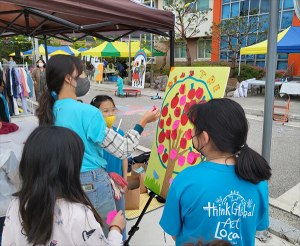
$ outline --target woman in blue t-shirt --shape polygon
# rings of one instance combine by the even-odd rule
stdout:
[[[198,165],[188,167],[176,176],[169,190],[163,214],[160,223],[161,227],[176,240],[176,245],[191,241],[196,241],[200,236],[207,241],[215,239],[221,239],[229,241],[234,245],[245,246],[255,246],[255,232],[267,229],[269,224],[268,205],[268,186],[266,181],[271,177],[271,169],[265,159],[247,145],[248,124],[244,111],[240,105],[231,99],[213,99],[206,103],[193,105],[189,112],[189,120],[194,126],[192,133],[192,139],[194,147],[206,160]]]
[[[76,132],[84,142],[85,148],[80,177],[82,186],[93,205],[103,220],[106,221],[108,213],[111,211],[116,210],[114,198],[109,177],[106,168],[107,163],[103,157],[103,149],[117,157],[123,159],[133,152],[139,143],[140,135],[146,124],[157,120],[160,114],[158,109],[153,112],[150,110],[143,115],[137,125],[126,133],[124,137],[117,133],[112,129],[108,128],[106,123],[100,111],[93,106],[77,102],[77,97],[83,96],[89,91],[90,85],[89,81],[82,73],[83,69],[82,62],[76,57],[64,55],[56,55],[51,58],[47,64],[46,77],[46,81],[48,90],[41,96],[37,113],[40,125],[53,125],[66,127]],[[109,230],[109,226],[105,223],[103,230],[107,237]]]
[[[116,118],[116,108],[115,104],[113,100],[110,96],[104,95],[99,95],[92,99],[91,104],[97,108],[101,111],[105,121],[106,121],[107,127],[112,129],[122,136],[124,136],[124,132],[120,129],[115,128],[117,127],[112,126]],[[123,159],[119,159],[108,152],[104,150],[104,159],[108,162],[106,167],[108,174],[113,172],[119,174],[127,182],[127,175],[128,161],[127,157]],[[116,207],[117,211],[122,210],[125,217],[125,200],[123,194],[121,200],[115,200]],[[126,226],[123,230],[123,240],[126,241]],[[126,187],[123,188],[126,190]]]

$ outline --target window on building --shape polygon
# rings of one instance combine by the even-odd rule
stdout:
[[[259,10],[259,5],[260,1],[258,0],[250,0],[250,12],[256,9],[257,10]]]
[[[211,58],[211,50],[212,40],[199,40],[198,43],[198,58]]]
[[[288,59],[288,54],[281,54],[283,55],[278,55],[278,59]]]
[[[246,16],[248,15],[249,5],[249,0],[244,1],[240,2],[240,16]]]
[[[184,43],[176,43],[175,46],[175,58],[186,58],[186,48]]]
[[[286,71],[288,66],[288,61],[278,61],[277,64],[277,70],[281,70]]]
[[[231,18],[235,16],[238,16],[239,14],[239,3],[234,3],[232,4],[231,5]]]
[[[259,25],[261,28],[259,29],[262,31],[266,31],[264,30],[268,29],[268,17],[269,15],[267,14],[265,15],[261,15],[259,18]],[[264,25],[261,27],[261,26],[264,22]]]
[[[265,59],[265,54],[260,54],[255,57],[258,59]]]
[[[293,9],[294,7],[293,0],[284,0],[283,8],[284,10],[289,9]]]
[[[258,61],[257,60],[256,65],[262,68],[266,67],[265,66],[265,61]]]
[[[269,11],[269,0],[261,0],[260,14],[261,13],[268,13]]]
[[[223,3],[229,3],[231,1],[229,0],[223,0]]]
[[[254,32],[258,30],[258,18],[256,15],[255,17],[253,16],[249,18],[250,26],[252,27],[250,31],[250,32]]]
[[[255,44],[257,41],[257,33],[252,33],[248,35],[247,40],[247,46]]]
[[[208,10],[209,8],[209,0],[198,0],[197,3],[197,11],[201,11]]]
[[[282,18],[281,29],[285,29],[292,25],[293,19],[293,12],[295,11],[285,11],[283,12],[282,13]]]
[[[222,8],[222,19],[228,19],[229,17],[230,8],[230,4],[225,4],[227,5],[223,5]]]

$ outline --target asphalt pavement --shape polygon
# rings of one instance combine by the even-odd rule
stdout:
[[[270,197],[277,198],[300,182],[300,122],[290,122],[283,125],[279,122],[273,122],[272,135],[271,158],[270,163],[273,175],[269,183]],[[122,98],[115,96],[114,87],[107,88],[102,85],[95,85],[93,83],[89,94],[81,98],[86,103],[90,103],[93,97],[97,95],[108,95],[112,97],[118,109],[117,117],[114,125],[118,126],[120,119],[122,119],[121,130],[126,131],[134,127],[144,113],[155,105],[157,107],[161,107],[163,99],[151,100],[150,96],[133,96]],[[246,114],[249,123],[248,144],[249,146],[259,153],[261,153],[262,149],[263,118],[259,116]],[[142,134],[140,144],[145,147],[151,149],[155,135],[156,123],[150,123],[145,128]],[[153,94],[156,90],[152,90]]]

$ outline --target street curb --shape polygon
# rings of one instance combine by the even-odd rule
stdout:
[[[293,244],[300,243],[300,230],[284,223],[278,220],[271,217],[269,217],[269,222],[270,220],[268,231],[273,234]]]
[[[246,114],[257,116],[264,117],[264,110],[252,109],[247,108],[243,108]],[[300,122],[300,115],[293,114],[289,114],[289,121],[296,122]]]

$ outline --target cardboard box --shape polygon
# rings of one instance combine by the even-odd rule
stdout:
[[[141,194],[146,193],[147,193],[147,189],[145,185],[144,184],[145,177],[146,173],[141,174],[136,172],[135,170],[137,170],[142,167],[146,172],[147,168],[147,165],[143,163],[137,163],[133,165],[132,164],[131,175],[134,176],[139,176],[140,178],[140,192]]]
[[[140,179],[138,175],[134,175],[136,176],[128,176],[127,179],[128,184],[127,189],[124,196],[125,198],[125,210],[138,210],[140,205]]]

